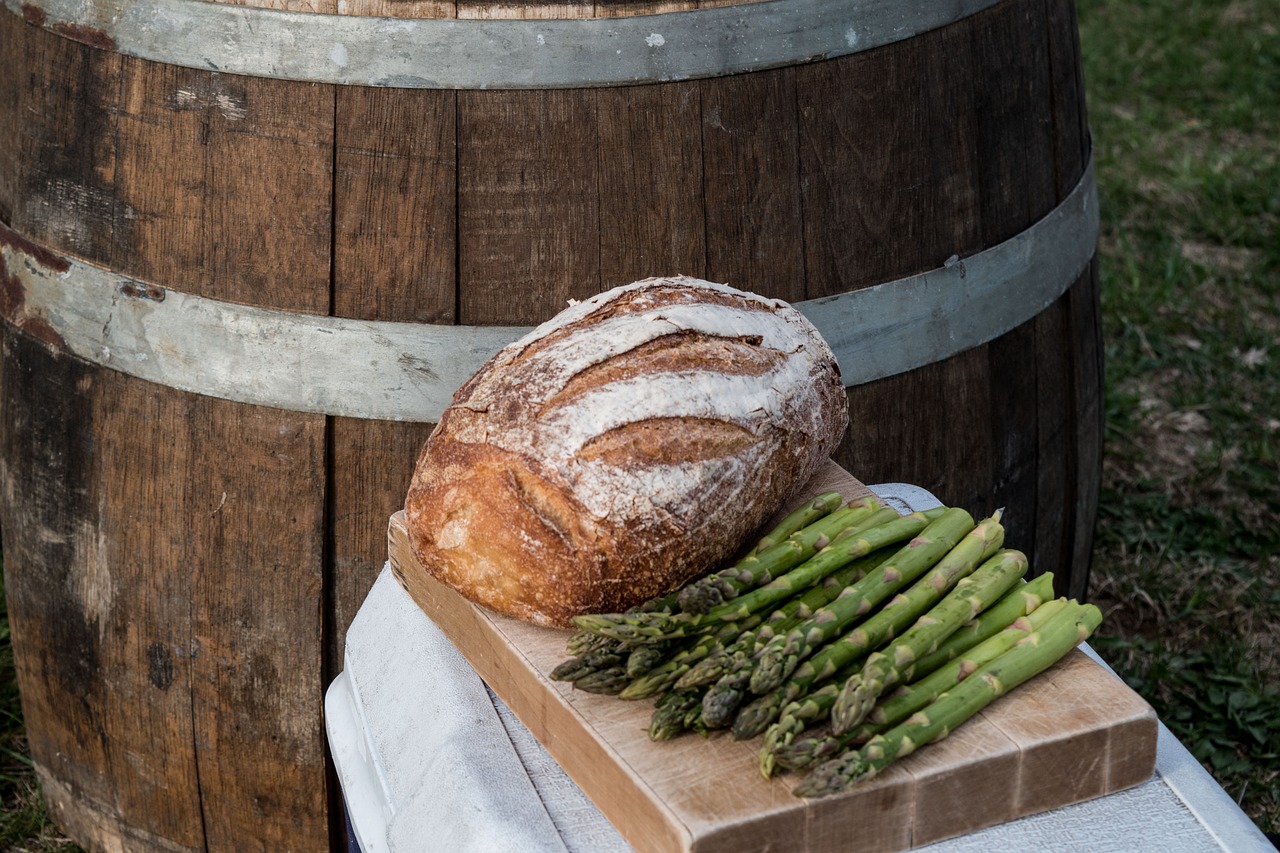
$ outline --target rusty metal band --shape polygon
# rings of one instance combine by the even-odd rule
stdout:
[[[531,329],[523,327],[457,326],[358,320],[261,308],[190,295],[124,276],[38,246],[0,225],[0,281],[4,281],[4,319],[20,330],[87,361],[169,387],[240,402],[291,410],[374,419],[431,422],[437,420],[456,390],[493,354]],[[914,370],[987,342],[1033,318],[1060,297],[1089,265],[1097,244],[1098,216],[1093,161],[1069,196],[1038,223],[998,245],[924,273],[827,298],[796,303],[835,351],[847,387]]]
[[[156,62],[228,73],[313,82],[408,88],[479,89],[595,87],[704,78],[792,65],[851,54],[896,42],[955,22],[995,4],[996,0],[953,0],[907,3],[896,0],[774,0],[730,6],[618,18],[503,19],[395,18],[294,12],[194,0],[3,0],[8,9],[30,22],[89,45]]]

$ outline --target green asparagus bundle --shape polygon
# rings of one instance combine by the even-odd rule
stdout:
[[[1000,551],[1004,536],[998,513],[978,524],[964,511],[947,507],[901,516],[870,497],[841,507],[839,494],[826,492],[805,503],[757,541],[751,551],[727,569],[625,612],[580,616],[567,645],[570,655],[551,675],[584,691],[655,700],[648,735],[656,741],[731,723],[735,739],[765,735],[759,754],[760,771],[767,777],[780,769],[814,769],[794,791],[801,797],[824,796],[871,777],[892,761],[947,733],[996,698],[1052,664],[1095,629],[1102,615],[1094,607],[1052,598],[1052,575],[1021,582],[1028,561],[1017,551]],[[747,706],[737,707],[749,692],[757,694]]]
[[[639,645],[631,654],[651,648],[666,658],[647,672],[640,675],[618,694],[623,698],[645,698],[672,688],[684,690],[705,686],[709,682],[700,678],[685,679],[695,668],[717,653],[722,658],[735,656],[730,650],[753,645],[758,631],[770,626],[779,629],[799,621],[833,598],[843,589],[883,559],[883,550],[858,560],[838,570],[823,581],[787,602],[764,618],[756,614],[746,620],[726,623],[687,640],[672,653],[666,644]]]
[[[833,730],[838,734],[848,731],[864,719],[885,690],[911,678],[913,665],[920,657],[931,652],[953,632],[995,602],[1025,574],[1029,563],[1024,553],[1014,550],[1003,550],[982,564],[971,574],[959,580],[951,591],[909,629],[882,649],[870,655],[860,673],[845,682],[830,712]]]
[[[908,755],[919,747],[944,737],[996,699],[1051,666],[1092,633],[1101,622],[1101,612],[1092,604],[1063,610],[1042,628],[1025,636],[1010,649],[981,667],[902,723],[872,738],[859,750],[824,762],[811,771],[793,791],[798,796],[809,798],[834,794],[873,777],[894,761]]]
[[[902,722],[979,668],[1010,648],[1028,634],[1043,627],[1051,618],[1068,605],[1067,599],[1058,599],[1041,605],[1029,615],[1018,617],[1003,630],[974,647],[942,668],[909,685],[902,687],[876,705],[875,710],[862,724],[847,732],[837,735],[829,729],[817,734],[774,743],[772,756],[775,766],[793,770],[805,769],[854,747],[864,744],[873,737]]]
[[[784,707],[867,654],[908,626],[938,601],[956,582],[993,554],[1003,542],[1003,531],[998,514],[982,521],[939,561],[927,575],[887,602],[873,615],[799,664],[788,680],[761,695],[740,710],[731,727],[735,738],[746,739],[762,734],[779,716]]]
[[[813,692],[788,704],[764,734],[764,744],[760,751],[760,771],[765,776],[771,775],[775,765],[795,770],[852,743],[860,743],[878,730],[866,734],[871,724],[860,725],[856,733],[843,735],[827,734],[799,738],[812,722],[827,719],[843,686],[862,669],[851,665]],[[979,618],[987,622],[982,631],[973,630],[977,619],[966,622],[964,635],[958,629],[947,638],[948,660],[955,658],[1010,624],[1040,607],[1043,599],[1053,595],[1052,575],[1042,575],[1029,583],[1017,580],[1018,588],[1005,593],[995,604],[980,613]],[[874,707],[872,719],[884,723],[884,710],[911,707],[900,719],[923,706],[923,702],[912,707],[896,694]],[[938,667],[927,671],[916,665],[913,677],[923,678]],[[857,733],[865,733],[861,740],[854,740]],[[901,688],[899,692],[905,693],[908,688]]]
[[[781,684],[804,658],[871,612],[874,608],[939,562],[975,527],[972,517],[962,509],[949,509],[889,559],[847,589],[829,604],[815,612],[810,618],[784,636],[775,638],[762,651],[750,680],[750,690],[758,694],[765,693]]]
[[[835,684],[828,684],[803,699],[790,702],[780,713],[778,719],[766,732],[760,763],[762,773],[767,777],[772,771],[774,750],[788,743],[819,715],[830,715],[837,735],[850,727],[845,716],[836,724],[836,714],[848,714],[850,701],[861,703],[852,707],[867,714],[884,689],[911,675],[910,662],[924,652],[933,650],[937,644],[1004,595],[1010,587],[1019,582],[1027,567],[1026,557],[1017,551],[1002,551],[959,580],[949,579],[941,567],[919,584],[923,590],[945,590],[949,584],[955,584],[941,600],[925,609],[912,626],[882,649],[871,654],[859,670],[847,678],[837,677]],[[904,599],[919,591],[914,589],[903,595]]]
[[[752,642],[755,630],[764,621],[758,613],[745,620],[712,626],[683,640],[657,642],[628,648],[627,644],[614,640],[615,646],[565,661],[552,672],[552,678],[573,681],[575,686],[588,692],[617,695],[625,699],[646,698],[660,694],[676,686],[680,678],[709,654],[741,639],[746,643]],[[839,570],[830,578],[839,589],[832,589],[833,584],[823,583],[806,591],[769,616],[776,623],[783,624],[786,616],[801,613],[807,614],[822,602],[830,599],[853,578],[858,576],[878,558],[872,555]],[[636,658],[643,656],[648,659],[642,664],[636,664]]]
[[[758,627],[763,620],[759,613],[735,622],[710,622],[680,640],[653,640],[640,644],[607,637],[607,644],[563,662],[551,674],[553,679],[574,681],[575,686],[588,692],[619,695],[625,698],[642,698],[658,694],[668,689],[698,661]],[[787,620],[799,613],[806,616],[816,607],[827,601],[868,566],[868,557],[842,568],[816,586],[805,590],[768,616],[774,625],[789,624]],[[857,508],[864,521],[845,529],[856,529],[870,519],[885,520],[885,514],[896,519],[899,515],[891,509],[876,506],[864,507]],[[664,612],[672,607],[674,599],[668,596],[629,611],[636,614]]]
[[[786,633],[813,615],[817,609],[831,602],[847,587],[858,580],[886,559],[892,546],[873,553],[837,570],[812,587],[775,608],[755,630],[743,633],[737,641],[714,660],[700,662],[697,672],[691,672],[689,686],[695,683],[710,684],[732,668],[731,657],[754,656],[775,636]]]

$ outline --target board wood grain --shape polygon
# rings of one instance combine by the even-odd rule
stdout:
[[[758,740],[740,742],[725,734],[652,743],[646,734],[653,703],[584,693],[547,675],[565,656],[567,632],[539,627],[484,611],[434,579],[409,550],[402,513],[394,514],[388,527],[390,567],[415,602],[440,626],[479,673],[636,849],[653,853],[731,851],[747,849],[841,850],[856,836],[860,851],[899,851],[1118,790],[1148,779],[1154,769],[1157,722],[1150,705],[1079,650],[994,704],[945,739],[918,751],[871,781],[841,795],[807,802],[790,794],[796,775],[763,779],[757,771]],[[848,499],[868,492],[865,486],[832,463],[801,491],[801,497],[836,488]]]

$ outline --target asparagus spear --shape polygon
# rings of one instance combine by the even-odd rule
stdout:
[[[756,698],[739,710],[733,721],[731,730],[734,738],[738,740],[746,740],[761,734],[777,719],[781,711],[790,701],[806,692],[808,688],[791,692],[790,688],[791,682]]]
[[[733,643],[715,650],[705,658],[694,664],[679,680],[675,686],[679,689],[687,689],[697,687],[706,687],[715,683],[743,657],[754,643],[754,637],[763,629],[763,625],[752,631],[746,632]]]
[[[778,525],[759,540],[749,553],[759,553],[773,546],[839,508],[844,498],[837,492],[832,491],[820,494],[785,517]]]
[[[592,650],[616,645],[618,641],[614,638],[598,634],[580,628],[567,639],[566,647],[570,655],[581,655]],[[629,613],[657,612],[664,613],[674,613],[678,608],[678,591],[647,601],[628,610]]]
[[[551,679],[573,681],[585,676],[591,671],[615,666],[624,660],[629,675],[634,678],[656,663],[653,657],[657,650],[642,646],[631,646],[620,640],[580,629],[568,637],[566,645],[570,654],[574,656],[561,663],[551,674]],[[634,613],[647,612],[671,612],[676,605],[675,593],[650,600],[630,610]]]
[[[631,679],[627,676],[625,664],[592,671],[572,682],[574,687],[585,692],[606,695],[616,695],[628,685]]]
[[[689,729],[691,721],[690,714],[697,709],[701,696],[701,691],[672,691],[664,695],[656,705],[650,722],[649,733],[651,740],[658,741],[669,740]]]
[[[781,525],[761,540],[765,547],[760,547],[726,569],[710,574],[687,585],[677,594],[681,611],[693,614],[703,614],[727,600],[735,598],[743,591],[757,587],[809,558],[843,530],[860,523],[883,507],[875,498],[866,497],[839,509],[840,496],[834,492],[820,496],[784,520]],[[814,516],[809,522],[786,531],[806,516]],[[830,506],[833,497],[835,506]]]
[[[588,614],[574,617],[573,621],[578,627],[626,641],[641,642],[677,638],[730,621],[738,621],[801,592],[842,566],[886,546],[912,538],[940,513],[932,510],[895,518],[856,533],[843,532],[809,559],[764,585],[714,608],[705,614]]]
[[[574,656],[582,656],[591,652],[607,648],[621,649],[621,643],[613,638],[578,629],[570,635],[566,642],[566,648],[569,655]]]
[[[760,771],[766,778],[773,770],[773,750],[795,738],[809,723],[821,716],[831,716],[833,731],[839,735],[861,720],[846,721],[850,702],[856,702],[854,710],[868,712],[884,689],[910,674],[910,663],[919,649],[930,649],[1017,583],[1027,569],[1027,557],[1018,551],[1002,551],[956,583],[950,593],[916,620],[914,625],[878,652],[873,652],[858,672],[829,684],[787,705],[764,736],[764,746],[760,755]]]
[[[977,568],[972,574],[960,579],[945,597],[916,621],[913,626],[882,649],[871,654],[859,674],[845,682],[830,712],[833,730],[838,734],[850,730],[866,717],[885,690],[911,678],[913,666],[920,657],[936,649],[940,642],[997,600],[1025,574],[1029,563],[1024,553],[1014,550],[1003,550]]]
[[[672,651],[671,643],[655,643],[637,646],[629,650],[625,660],[625,666],[628,677],[634,680],[643,676],[668,659]]]
[[[924,671],[916,664],[914,683],[901,686],[877,704],[861,724],[839,736],[830,730],[801,738],[804,728],[794,724],[802,721],[804,725],[828,715],[842,684],[850,677],[843,672],[810,695],[820,703],[819,708],[784,708],[776,723],[765,734],[765,745],[771,749],[773,765],[765,766],[763,755],[760,771],[772,771],[774,765],[792,770],[800,770],[856,744],[860,744],[910,716],[967,675],[1038,628],[1067,603],[1065,598],[1039,603],[1052,592],[1052,575],[1042,575],[1028,583],[1021,584],[979,617],[990,624],[999,624],[996,633],[981,636],[971,633],[957,644],[949,660],[938,669]],[[781,724],[789,718],[793,722],[789,730]],[[946,642],[950,647],[957,636],[953,633]],[[1037,587],[1024,598],[1020,594]],[[1016,600],[1017,608],[1008,606]]]
[[[753,650],[763,633],[771,636],[780,630],[784,630],[810,616],[813,611],[830,601],[846,586],[854,581],[883,557],[880,551],[838,570],[802,594],[788,601],[776,609],[756,627],[739,635],[734,642],[700,661],[681,679],[681,687],[703,686],[714,683],[736,658]]]
[[[627,654],[620,648],[620,644],[615,641],[609,646],[590,650],[576,657],[567,659],[551,671],[550,679],[562,681],[575,681],[594,671],[623,664]]]
[[[550,677],[554,680],[574,681],[584,677],[590,672],[624,664],[629,678],[636,680],[661,664],[671,653],[670,643],[658,642],[634,645],[609,637],[580,630],[569,638],[570,651],[577,655],[566,660],[551,671]],[[639,607],[631,612],[641,612]]]
[[[984,640],[1002,630],[1017,618],[1028,614],[1053,598],[1053,573],[1044,573],[1025,583],[1018,584],[997,602],[969,623],[959,629],[939,645],[938,649],[920,659],[915,666],[913,676],[917,679],[933,671]]]
[[[852,630],[827,645],[799,664],[788,680],[759,697],[740,711],[732,724],[735,738],[744,739],[761,734],[778,716],[784,707],[865,655],[910,624],[937,601],[955,582],[993,554],[1003,542],[1003,530],[997,514],[982,521],[924,577],[883,605],[879,611]]]
[[[805,657],[872,611],[875,607],[938,563],[975,527],[972,517],[965,510],[952,508],[948,510],[890,558],[847,589],[839,596],[785,636],[775,637],[760,654],[750,681],[750,689],[757,694],[765,693],[781,684]]]
[[[704,618],[711,621],[733,621],[745,618],[750,614],[801,592],[849,563],[890,545],[912,538],[929,525],[936,514],[915,512],[860,530],[845,530],[825,548],[803,563],[765,585],[710,611]]]
[[[1083,605],[1081,609],[1062,612],[1041,629],[1026,636],[1008,651],[998,656],[899,725],[873,738],[857,751],[825,762],[814,769],[793,791],[800,797],[818,797],[840,792],[875,775],[895,760],[908,755],[920,746],[942,738],[996,699],[1051,666],[1092,633],[1101,622],[1101,612],[1094,605]]]

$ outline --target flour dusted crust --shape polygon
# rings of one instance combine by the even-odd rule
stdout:
[[[809,322],[788,304],[697,279],[675,277],[643,280],[573,305],[491,359],[459,390],[420,454],[406,501],[406,522],[413,551],[433,575],[479,605],[538,624],[566,627],[575,614],[623,610],[676,587],[727,559],[833,452],[848,423],[847,403],[833,354]]]

